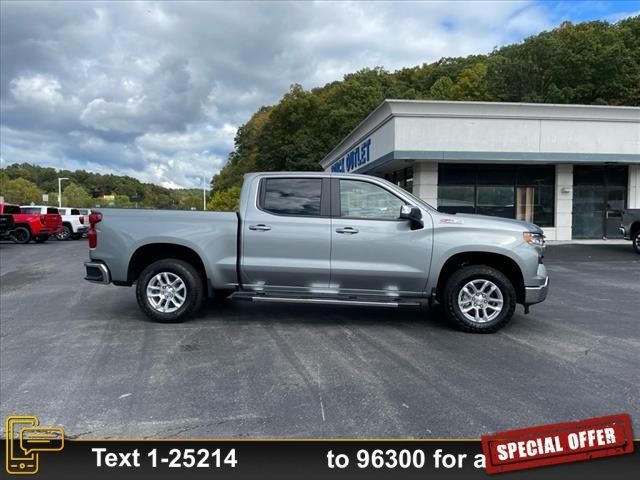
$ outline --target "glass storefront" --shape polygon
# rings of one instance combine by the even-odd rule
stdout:
[[[575,165],[573,175],[574,186],[573,199],[573,217],[572,234],[573,238],[595,238],[612,237],[616,238],[619,236],[618,227],[621,221],[621,214],[626,205],[628,174],[628,166],[581,166]]]
[[[383,177],[387,180],[408,191],[409,193],[413,193],[413,167],[400,169],[386,174]]]
[[[472,213],[512,218],[528,221],[543,227],[550,227],[554,225],[555,181],[555,165],[504,165],[482,164],[440,164],[438,176],[438,211],[450,213]]]

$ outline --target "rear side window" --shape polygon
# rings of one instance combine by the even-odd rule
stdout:
[[[74,215],[80,215],[80,211],[77,209],[71,209],[71,213],[69,214]]]
[[[58,209],[56,208],[47,208],[47,214],[59,214]]]
[[[5,205],[3,210],[4,214],[18,214],[22,213],[20,207],[13,205]]]
[[[282,215],[305,216],[319,216],[321,213],[321,203],[322,179],[294,178],[288,178],[284,179],[265,179],[261,199],[261,208],[271,213]]]

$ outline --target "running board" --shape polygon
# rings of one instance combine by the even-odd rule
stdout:
[[[315,298],[293,297],[280,297],[259,295],[235,294],[230,297],[236,300],[244,300],[258,302],[273,302],[296,303],[339,305],[365,306],[388,307],[394,308],[405,307],[418,307],[422,304],[418,302],[401,302],[379,301],[356,300],[342,299],[325,299]]]

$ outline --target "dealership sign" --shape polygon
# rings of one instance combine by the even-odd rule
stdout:
[[[331,172],[340,173],[350,172],[364,165],[370,161],[370,153],[371,139],[369,138],[364,141],[341,158],[331,165]]]

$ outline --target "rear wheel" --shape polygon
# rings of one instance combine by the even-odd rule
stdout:
[[[635,234],[632,239],[633,247],[636,253],[640,255],[640,229],[635,232]]]
[[[157,322],[164,323],[175,323],[184,321],[196,311],[202,304],[205,296],[202,278],[192,265],[184,261],[176,259],[166,259],[157,261],[146,267],[139,277],[136,288],[136,295],[139,307],[148,317]]]
[[[20,244],[24,244],[28,243],[31,239],[31,233],[28,228],[23,226],[19,226],[14,229],[11,235],[15,243]]]
[[[57,235],[56,233],[56,238],[59,240],[67,240],[71,237],[72,233],[71,227],[67,225],[63,225],[62,229]]]
[[[512,317],[516,307],[516,293],[512,283],[503,273],[491,267],[480,265],[471,265],[463,268],[453,274],[448,280],[445,287],[443,298],[445,310],[448,318],[459,329],[467,332],[482,333],[493,333],[507,324]]]

